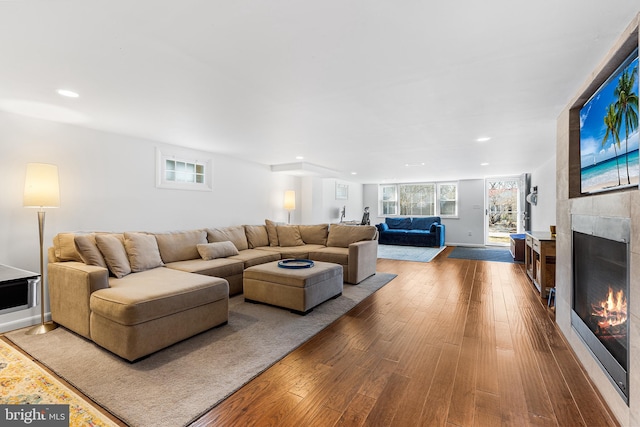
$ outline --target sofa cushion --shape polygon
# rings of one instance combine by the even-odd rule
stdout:
[[[389,229],[407,229],[411,228],[411,223],[412,219],[408,217],[402,218],[391,218],[389,217],[385,219],[385,223],[388,225]]]
[[[155,236],[151,234],[141,233],[134,233],[124,232],[124,246],[128,257],[132,272],[138,272],[162,266],[163,264],[159,251]]]
[[[117,278],[121,278],[131,273],[131,269],[126,251],[124,245],[124,236],[121,234],[100,234],[96,236],[96,243],[99,249],[102,254],[110,272]]]
[[[245,225],[244,227],[249,249],[253,249],[257,247],[265,246],[269,246],[269,237],[267,231],[266,225]]]
[[[305,243],[302,239],[298,226],[283,225],[279,225],[276,227],[278,238],[280,248],[281,247],[303,246]]]
[[[349,249],[341,247],[328,247],[316,250],[309,253],[309,258],[315,261],[320,261],[333,263],[343,265],[348,265],[349,257]]]
[[[369,225],[361,226],[353,226],[336,224],[332,224],[329,228],[328,240],[327,241],[327,246],[332,247],[349,247],[350,244],[362,241],[375,239],[377,228],[374,226]]]
[[[281,247],[265,247],[257,248],[257,250],[267,252],[278,253],[282,259],[289,258],[308,258],[309,252],[324,248],[324,245],[317,245],[309,244],[301,246]]]
[[[161,257],[164,263],[168,263],[193,259],[201,259],[197,249],[197,244],[207,243],[207,232],[204,230],[191,230],[189,231],[183,231],[163,233],[155,233],[156,238]]]
[[[269,246],[275,246],[275,247],[279,246],[279,244],[277,232],[277,228],[278,223],[272,221],[267,219],[265,222],[269,240]]]
[[[229,256],[236,255],[239,253],[236,247],[232,242],[228,241],[221,242],[215,242],[204,244],[198,244],[197,248],[203,260],[209,260],[219,258],[224,258]]]
[[[219,242],[230,241],[235,245],[238,251],[249,249],[244,226],[240,225],[241,226],[233,226],[221,228],[213,228],[207,230],[208,240],[210,242]]]
[[[98,290],[92,293],[90,300],[91,311],[116,323],[127,325],[134,325],[167,316],[223,299],[228,298],[228,284],[224,279],[193,274],[188,274],[180,271],[159,267],[122,278],[110,280],[110,288]]]
[[[171,263],[164,265],[168,268],[186,272],[225,278],[237,275],[242,275],[244,265],[242,261],[229,258],[220,258],[209,260],[204,260],[199,258],[194,260],[187,260]]]
[[[321,224],[317,225],[298,225],[301,237],[305,244],[313,244],[326,245],[327,242],[329,225],[327,224]]]
[[[248,249],[243,251],[240,251],[238,255],[230,256],[229,259],[239,260],[243,262],[245,269],[254,265],[263,264],[269,262],[276,261],[281,259],[280,253],[276,251],[272,251],[255,249]],[[265,247],[269,248],[268,245]]]
[[[88,265],[101,266],[99,267],[108,268],[103,256],[97,246],[95,238],[95,234],[80,234],[74,236],[74,242],[77,250],[83,262]]]
[[[418,217],[416,218],[412,218],[411,223],[410,229],[416,230],[429,230],[429,228],[434,221],[433,217]]]
[[[54,252],[58,261],[76,261],[81,262],[83,261],[80,255],[76,249],[75,242],[75,237],[76,233],[59,233],[53,238],[54,248]]]

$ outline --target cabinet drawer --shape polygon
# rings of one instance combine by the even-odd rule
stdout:
[[[527,235],[526,236],[526,243],[528,246],[532,246],[532,244],[533,238],[531,236]]]
[[[533,250],[539,253],[540,251],[540,241],[536,240],[533,240],[532,245]]]

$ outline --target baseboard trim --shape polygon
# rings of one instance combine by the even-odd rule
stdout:
[[[38,314],[2,323],[0,323],[0,333],[4,333],[15,330],[36,325],[40,323],[41,321],[40,315]],[[51,313],[45,313],[45,323],[51,320]]]

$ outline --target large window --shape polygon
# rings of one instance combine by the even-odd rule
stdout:
[[[457,187],[457,183],[446,182],[448,183],[422,183],[400,184],[387,184],[379,186],[380,211],[382,216],[391,216],[395,215],[408,216],[430,216],[453,217],[457,216],[457,200],[458,196]]]
[[[399,185],[400,199],[400,215],[405,216],[431,216],[435,215],[435,184],[425,183],[427,184],[403,184]]]
[[[187,151],[170,151],[158,149],[156,154],[157,158],[157,186],[161,188],[212,191],[212,160],[208,158],[196,158],[195,154]]]

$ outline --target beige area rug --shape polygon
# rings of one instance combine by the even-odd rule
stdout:
[[[117,426],[112,421],[102,414],[91,404],[79,396],[27,357],[0,339],[0,404],[7,405],[47,405],[52,404],[69,405],[69,427],[82,427],[86,426],[105,427]]]
[[[245,303],[242,295],[230,298],[230,315],[228,325],[210,330],[154,354],[134,364],[127,362],[63,328],[58,328],[45,335],[26,336],[23,329],[6,335],[9,339],[123,421],[132,426],[177,426],[189,424],[259,374],[351,309],[358,303],[392,280],[395,274],[378,273],[357,285],[344,285],[343,295],[320,305],[305,317],[286,310],[259,304]]]

